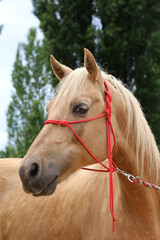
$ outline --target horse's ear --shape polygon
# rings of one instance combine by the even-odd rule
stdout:
[[[51,54],[50,58],[51,66],[54,73],[57,77],[59,80],[60,80],[70,72],[73,70],[68,67],[59,63]]]
[[[90,51],[88,49],[84,48],[84,64],[90,76],[91,80],[96,81],[98,78],[99,72],[99,68],[96,62],[94,57]]]

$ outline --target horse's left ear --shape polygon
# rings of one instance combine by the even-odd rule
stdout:
[[[84,48],[84,64],[88,72],[91,79],[91,80],[96,81],[98,79],[99,71],[100,71],[98,66],[93,55],[92,54],[88,49]]]
[[[51,54],[50,58],[51,66],[54,73],[60,81],[63,77],[64,77],[70,72],[73,70],[68,67],[59,63]]]

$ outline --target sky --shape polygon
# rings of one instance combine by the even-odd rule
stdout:
[[[11,74],[13,66],[15,60],[17,47],[19,42],[26,42],[26,38],[28,31],[30,27],[37,27],[38,29],[39,24],[39,20],[33,15],[33,11],[32,4],[31,0],[2,0],[0,3],[0,25],[4,24],[0,38],[0,150],[4,150],[7,142],[7,123],[6,114],[7,108],[11,99],[12,86],[11,79]],[[40,30],[38,30],[38,37],[40,40],[43,36]]]

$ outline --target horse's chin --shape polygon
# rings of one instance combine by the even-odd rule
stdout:
[[[44,196],[48,196],[54,193],[56,189],[58,177],[57,175],[48,185],[44,188],[43,189],[41,192],[37,193],[33,193],[32,195],[36,197]]]

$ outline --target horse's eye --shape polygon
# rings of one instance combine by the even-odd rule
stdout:
[[[73,107],[73,112],[76,113],[81,114],[85,114],[89,109],[87,105],[83,103],[79,103],[81,104],[77,104],[77,105]]]

